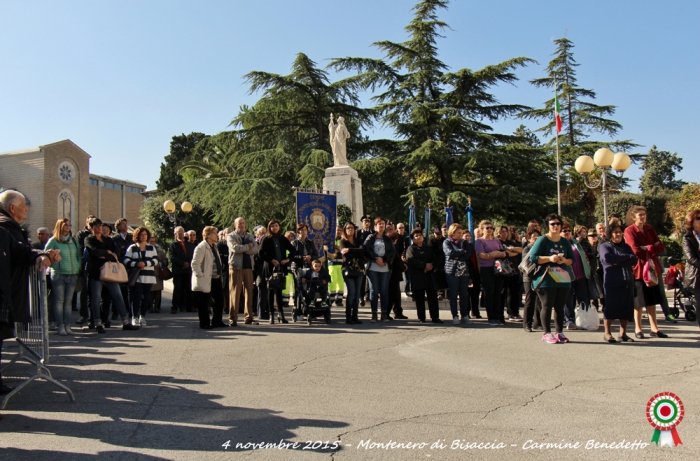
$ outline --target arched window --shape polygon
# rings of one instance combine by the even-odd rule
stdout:
[[[57,215],[58,219],[63,218],[67,218],[73,223],[73,217],[75,202],[73,195],[69,190],[65,189],[61,191],[58,197],[58,204]]]

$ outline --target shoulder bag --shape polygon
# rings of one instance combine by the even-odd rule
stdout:
[[[269,278],[267,282],[268,288],[270,290],[283,290],[286,285],[286,279],[284,275],[281,271],[275,270]]]
[[[494,275],[500,277],[508,277],[512,276],[517,275],[517,271],[513,263],[507,258],[498,258],[494,260]],[[502,243],[501,244],[499,239],[500,250],[504,251]]]
[[[129,279],[127,272],[123,264],[117,261],[116,262],[106,261],[100,270],[100,280],[104,282],[123,283],[127,283]],[[115,257],[115,261],[117,259],[116,255],[111,255]]]

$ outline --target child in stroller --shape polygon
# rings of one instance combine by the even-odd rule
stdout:
[[[323,267],[323,264],[319,259],[312,261],[312,269],[303,274],[302,279],[302,286],[307,303],[310,304],[315,303],[315,293],[318,293],[320,297],[322,307],[327,307],[328,303],[328,285],[330,281],[330,276],[327,269]]]
[[[685,319],[689,321],[695,321],[697,318],[697,301],[695,298],[693,290],[685,286],[684,281],[685,264],[681,263],[674,264],[673,258],[668,258],[669,268],[666,277],[664,281],[668,289],[674,289],[674,305],[671,309],[671,314],[678,318],[681,310],[683,310]]]
[[[328,270],[324,268],[321,260],[317,259],[312,261],[312,269],[299,269],[298,276],[294,278],[297,303],[293,311],[294,322],[306,315],[307,324],[311,324],[312,319],[322,316],[327,324],[331,324],[331,312],[329,302],[328,286],[331,280]]]

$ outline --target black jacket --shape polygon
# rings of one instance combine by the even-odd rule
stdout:
[[[698,273],[700,270],[700,246],[692,231],[686,233],[683,237],[682,248],[683,246],[683,252],[686,259],[686,270],[683,283],[685,287],[696,289],[700,288],[700,277],[698,277]]]
[[[350,250],[344,255],[342,255],[343,262],[342,267],[352,266],[359,270],[364,270],[365,251],[364,247],[360,241],[356,240],[352,243],[345,239],[341,239],[339,247],[341,250],[346,248]]]
[[[92,234],[90,229],[86,227],[85,228],[79,231],[76,237],[79,243],[81,250],[82,251],[85,247],[85,246],[84,242],[86,238]]]
[[[274,267],[271,261],[275,259],[275,247],[272,236],[267,235],[261,240],[259,253],[263,263],[263,267],[261,276],[267,279],[272,275]],[[280,233],[278,234],[282,256],[282,260],[287,259],[293,260],[296,254],[294,247],[290,241]],[[283,274],[287,275],[287,267],[280,265],[279,267]]]
[[[365,249],[365,253],[368,259],[365,264],[366,270],[369,270],[370,265],[378,258],[374,251],[374,246],[377,236],[376,234],[372,234],[367,238],[363,244]],[[383,239],[385,246],[385,254],[383,258],[386,263],[391,269],[396,254],[396,250],[391,239],[385,235],[383,235]]]
[[[184,241],[186,252],[184,251],[181,243],[176,239],[171,243],[169,255],[171,262],[173,276],[178,275],[187,275],[191,274],[191,263],[195,247],[193,244],[188,241]],[[183,267],[184,263],[188,263],[189,267],[185,268]]]
[[[319,258],[319,254],[315,245],[312,241],[307,238],[303,243],[300,239],[295,239],[292,243],[295,253],[294,257],[292,259],[293,265],[297,267],[310,268],[312,263],[304,263],[303,259],[305,251],[307,256],[311,256],[312,261]]]
[[[29,266],[35,263],[36,258],[45,253],[31,248],[26,241],[22,242],[14,238],[4,227],[0,225],[0,322],[11,328],[13,322],[30,322],[30,317],[28,299],[28,288]],[[25,279],[21,280],[17,274],[24,274]]]
[[[444,238],[440,239],[433,237],[429,239],[428,245],[431,249],[434,255],[435,260],[433,264],[434,264],[434,270],[437,272],[444,272],[445,260],[445,256],[443,246]]]
[[[118,256],[120,262],[124,263],[124,258],[128,247],[134,243],[133,236],[130,232],[126,234],[126,238],[122,238],[120,234],[116,233],[111,237],[113,241],[117,251],[116,252]]]
[[[411,286],[412,290],[423,290],[431,287],[430,280],[431,282],[432,273],[435,269],[436,265],[436,257],[431,247],[424,244],[420,247],[414,244],[408,247],[406,254],[407,263],[411,281]],[[424,272],[427,264],[433,264],[433,271]]]
[[[356,235],[356,239],[360,244],[364,244],[364,243],[369,236],[375,234],[375,231],[372,229],[366,230],[363,228],[361,228],[357,230]]]
[[[11,298],[13,302],[12,310],[15,321],[20,322],[28,322],[30,319],[28,305],[28,297],[29,269],[26,265],[21,265],[7,274],[11,274]],[[28,233],[4,210],[0,210],[0,227],[5,229],[9,233],[10,237],[28,249],[33,250],[28,240]]]
[[[109,251],[116,254],[116,247],[112,239],[109,237],[102,235],[102,241],[98,240],[94,235],[89,235],[84,242],[86,248],[90,254],[90,258],[87,265],[87,271],[90,278],[94,280],[100,280],[100,270],[106,261],[116,262],[114,256],[110,256],[108,252]]]

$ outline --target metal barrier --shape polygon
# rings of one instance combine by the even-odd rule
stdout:
[[[15,338],[19,347],[19,352],[9,363],[0,369],[1,372],[17,361],[23,360],[35,366],[34,374],[30,374],[28,378],[12,390],[3,400],[0,409],[4,409],[11,398],[31,382],[37,379],[43,379],[66,391],[69,395],[70,401],[74,402],[75,398],[72,392],[68,387],[54,379],[46,365],[49,361],[49,334],[46,274],[33,267],[30,269],[29,288],[29,303],[31,318],[30,323],[15,323]]]

